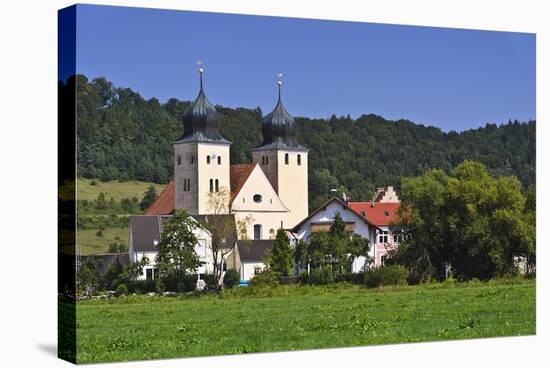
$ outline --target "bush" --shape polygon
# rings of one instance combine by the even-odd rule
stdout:
[[[280,274],[270,269],[268,269],[254,276],[250,281],[249,286],[256,287],[271,287],[279,285],[280,278]]]
[[[226,271],[223,282],[225,287],[229,289],[239,284],[240,279],[240,275],[237,271],[233,269],[230,269]]]
[[[407,284],[408,271],[402,266],[393,265],[391,266],[382,266],[378,268],[372,268],[365,272],[364,277],[364,282],[367,287],[372,288],[381,286],[394,285],[403,285]]]
[[[298,277],[301,284],[307,284],[309,281],[309,276],[307,272],[308,271],[301,271]]]
[[[205,274],[203,278],[206,284],[206,288],[209,290],[217,290],[218,288],[218,286],[216,282],[213,274]]]
[[[320,269],[315,269],[311,270],[309,277],[309,283],[315,285],[324,285],[329,284],[334,282],[334,276],[332,272],[329,268],[318,268]]]
[[[137,280],[128,284],[128,288],[129,292],[132,292],[138,294],[143,294],[153,292],[157,291],[156,290],[155,280]]]
[[[127,295],[128,293],[128,289],[126,285],[124,284],[119,284],[116,289],[116,296],[120,296]]]

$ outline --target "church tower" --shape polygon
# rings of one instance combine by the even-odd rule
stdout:
[[[221,211],[214,209],[209,199],[209,193],[224,192],[230,193],[230,142],[221,136],[219,129],[220,125],[217,112],[213,105],[208,100],[203,89],[203,69],[202,66],[199,70],[200,78],[200,89],[197,99],[183,112],[183,120],[184,134],[174,143],[175,171],[175,208],[185,210],[192,215],[219,213],[229,213],[228,200]]]
[[[264,118],[262,126],[263,142],[260,146],[252,150],[252,160],[260,166],[285,206],[290,210],[287,222],[282,225],[286,228],[292,227],[308,216],[308,149],[297,142],[296,135],[296,125],[294,119],[285,109],[281,100],[281,90],[282,82],[278,79],[278,101],[273,111]],[[279,74],[279,79],[283,74]]]

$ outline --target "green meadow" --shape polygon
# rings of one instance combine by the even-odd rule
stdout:
[[[355,285],[337,284],[328,287],[287,285],[268,289],[251,287],[233,289],[218,295],[166,297],[131,296],[103,300],[81,301],[77,303],[77,363],[90,363],[279,351],[446,340],[535,334],[535,280],[482,283],[433,284],[375,289],[368,289]]]
[[[76,192],[77,200],[95,200],[101,192],[105,193],[108,199],[112,198],[116,201],[127,198],[137,197],[140,201],[144,193],[150,185],[153,185],[158,193],[162,192],[166,186],[166,184],[158,184],[139,181],[129,181],[121,182],[114,180],[106,182],[98,179],[93,180],[89,179],[79,178],[76,184]]]

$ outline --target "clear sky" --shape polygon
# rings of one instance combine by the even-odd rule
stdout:
[[[135,8],[79,5],[77,11],[77,72],[92,78],[103,76],[118,86],[132,88],[146,98],[156,97],[163,102],[172,97],[184,100],[194,100],[198,91],[197,60],[203,60],[205,71],[205,90],[212,103],[232,107],[259,107],[266,113],[271,111],[276,101],[276,73],[283,72],[283,100],[288,111],[295,116],[327,118],[333,114],[357,116],[373,113],[392,120],[404,118],[426,125],[434,125],[446,131],[461,130],[483,126],[488,122],[500,124],[515,119],[522,121],[535,118],[535,34],[478,31],[425,27],[205,13]]]

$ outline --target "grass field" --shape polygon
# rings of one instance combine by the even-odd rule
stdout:
[[[96,236],[97,229],[90,229],[78,230],[77,235],[77,241],[80,246],[80,254],[85,255],[105,253],[108,252],[109,244],[116,242],[119,243],[128,244],[129,228],[107,228],[101,232],[104,234],[100,237]],[[114,239],[118,236],[119,240]]]
[[[77,200],[96,200],[100,192],[107,194],[107,199],[114,198],[115,202],[125,198],[129,198],[136,197],[141,200],[145,191],[146,191],[151,184],[156,188],[157,194],[163,191],[167,184],[159,184],[137,181],[129,181],[125,182],[113,181],[105,182],[95,179],[95,185],[91,185],[92,180],[88,179],[78,178],[76,187],[77,194]]]
[[[391,289],[371,290],[356,286],[341,288],[298,286],[282,286],[252,297],[253,288],[242,288],[221,296],[183,297],[178,298],[134,296],[110,300],[77,302],[77,362],[88,363],[277,351],[412,342],[535,334],[535,281],[524,281],[515,284],[481,283],[405,287]]]

